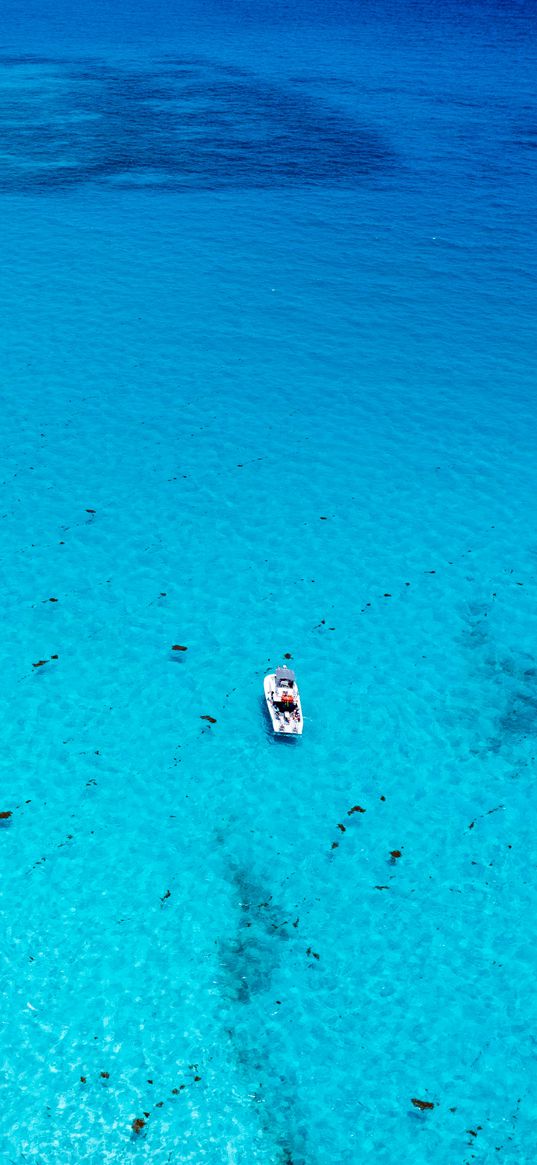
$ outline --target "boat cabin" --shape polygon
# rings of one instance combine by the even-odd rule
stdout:
[[[276,707],[283,711],[293,711],[296,706],[296,691],[295,674],[291,669],[284,667],[277,667],[275,674],[275,680],[274,703]]]

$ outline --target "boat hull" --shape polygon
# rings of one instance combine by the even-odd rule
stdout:
[[[295,692],[295,706],[298,713],[298,718],[291,712],[284,713],[275,706],[274,699],[276,688],[274,673],[264,677],[264,691],[267,708],[271,721],[274,734],[284,736],[300,736],[303,732],[303,718],[300,697],[297,688]]]

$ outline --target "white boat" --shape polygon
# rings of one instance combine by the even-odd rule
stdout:
[[[274,732],[283,735],[301,735],[303,731],[303,718],[300,697],[294,671],[286,667],[278,667],[275,672],[264,677],[264,689],[265,697]]]

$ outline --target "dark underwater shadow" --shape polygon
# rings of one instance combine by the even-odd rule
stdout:
[[[185,59],[176,64],[153,62],[142,68],[125,63],[120,66],[105,59],[60,59],[0,56],[0,70],[7,80],[7,97],[0,111],[0,131],[4,154],[0,190],[17,192],[68,188],[89,183],[162,190],[282,189],[311,187],[352,186],[400,168],[394,149],[378,129],[325,95],[302,91],[291,83],[261,76],[215,60]],[[32,84],[28,79],[28,66],[32,65]]]

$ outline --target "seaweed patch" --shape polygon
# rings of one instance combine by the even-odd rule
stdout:
[[[487,816],[495,813],[504,809],[506,807],[502,804],[501,804],[493,808],[480,815],[476,818],[468,825],[468,829],[472,830],[475,826],[476,822],[482,819]]]
[[[0,181],[2,190],[15,191],[49,188],[65,189],[92,181],[99,184],[118,181],[135,188],[143,183],[153,189],[184,190],[246,189],[324,187],[329,172],[339,185],[353,186],[357,180],[394,171],[397,158],[389,142],[373,128],[343,110],[289,85],[264,81],[252,71],[232,72],[220,62],[191,62],[172,69],[168,60],[156,68],[118,67],[104,60],[98,68],[92,58],[73,59],[62,74],[61,100],[57,91],[57,62],[52,61],[38,96],[25,87],[25,63],[39,57],[3,57],[10,69],[13,95],[0,121],[7,154]],[[236,109],[241,108],[241,130],[233,130]]]

